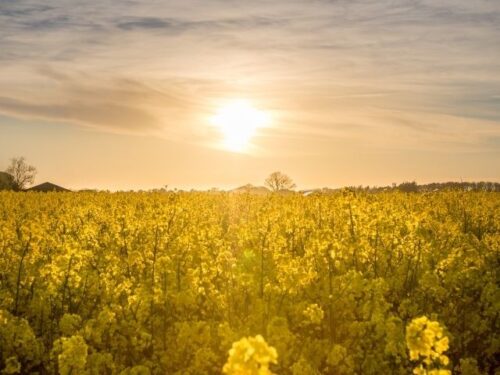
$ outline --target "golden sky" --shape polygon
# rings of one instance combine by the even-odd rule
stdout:
[[[6,167],[10,157],[23,155],[40,170],[36,182],[51,181],[70,188],[138,189],[168,186],[182,188],[233,187],[247,183],[260,184],[269,173],[278,169],[290,175],[300,188],[353,185],[384,185],[411,179],[420,182],[455,180],[500,180],[500,6],[500,2],[488,0],[276,0],[272,1],[214,0],[129,1],[7,0],[0,3],[0,170]],[[247,105],[222,125],[213,119],[226,118],[236,102]],[[239,139],[229,146],[227,139],[246,131],[243,148]],[[256,113],[267,118],[253,129],[251,120]]]

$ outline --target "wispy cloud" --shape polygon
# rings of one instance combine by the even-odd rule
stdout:
[[[254,17],[226,18],[211,20],[197,20],[197,21],[181,19],[152,17],[123,17],[117,21],[116,26],[121,29],[128,31],[137,30],[164,30],[170,32],[208,32],[228,30],[232,30],[241,31],[245,29],[252,29],[256,28],[282,26],[286,24],[286,20],[270,18],[271,17]]]
[[[36,72],[50,90],[43,92],[39,91],[39,86],[34,89],[23,89],[22,94],[18,92],[11,93],[5,92],[0,97],[0,113],[30,119],[39,119],[56,121],[87,126],[107,131],[146,135],[167,135],[176,133],[176,121],[183,117],[183,113],[188,113],[194,110],[192,102],[187,98],[183,98],[181,90],[173,88],[168,92],[161,91],[135,81],[127,79],[107,79],[86,74],[70,75],[63,72],[56,71],[46,66],[40,66]],[[173,114],[171,121],[164,119]],[[175,114],[180,112],[179,117]]]
[[[41,119],[61,121],[86,125],[111,130],[116,129],[120,129],[124,131],[140,132],[144,133],[159,128],[158,120],[149,113],[138,108],[117,104],[112,102],[86,103],[69,101],[60,104],[52,103],[36,103],[9,98],[0,97],[0,111],[17,116],[35,119]]]

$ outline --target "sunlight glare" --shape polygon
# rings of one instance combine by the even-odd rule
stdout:
[[[217,127],[224,137],[223,146],[226,149],[235,152],[244,152],[247,148],[251,139],[255,134],[258,129],[267,125],[269,121],[269,117],[266,113],[255,108],[247,100],[234,100],[221,107],[212,119],[213,124]]]

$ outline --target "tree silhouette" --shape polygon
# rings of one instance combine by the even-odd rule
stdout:
[[[272,173],[267,177],[265,181],[265,185],[273,191],[290,190],[296,187],[296,186],[292,179],[288,176],[278,171]]]
[[[23,190],[29,185],[33,184],[37,171],[34,166],[28,165],[24,157],[19,157],[15,158],[12,158],[10,166],[5,171],[12,176],[13,180],[13,189],[17,191]]]

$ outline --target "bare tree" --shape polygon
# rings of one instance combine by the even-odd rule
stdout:
[[[37,171],[34,166],[28,165],[24,157],[19,157],[15,158],[12,158],[10,166],[5,171],[13,177],[13,186],[14,190],[23,190],[29,185],[33,184]]]
[[[296,186],[292,179],[288,176],[278,171],[272,173],[267,177],[265,181],[265,185],[273,191],[289,190],[295,188]]]

